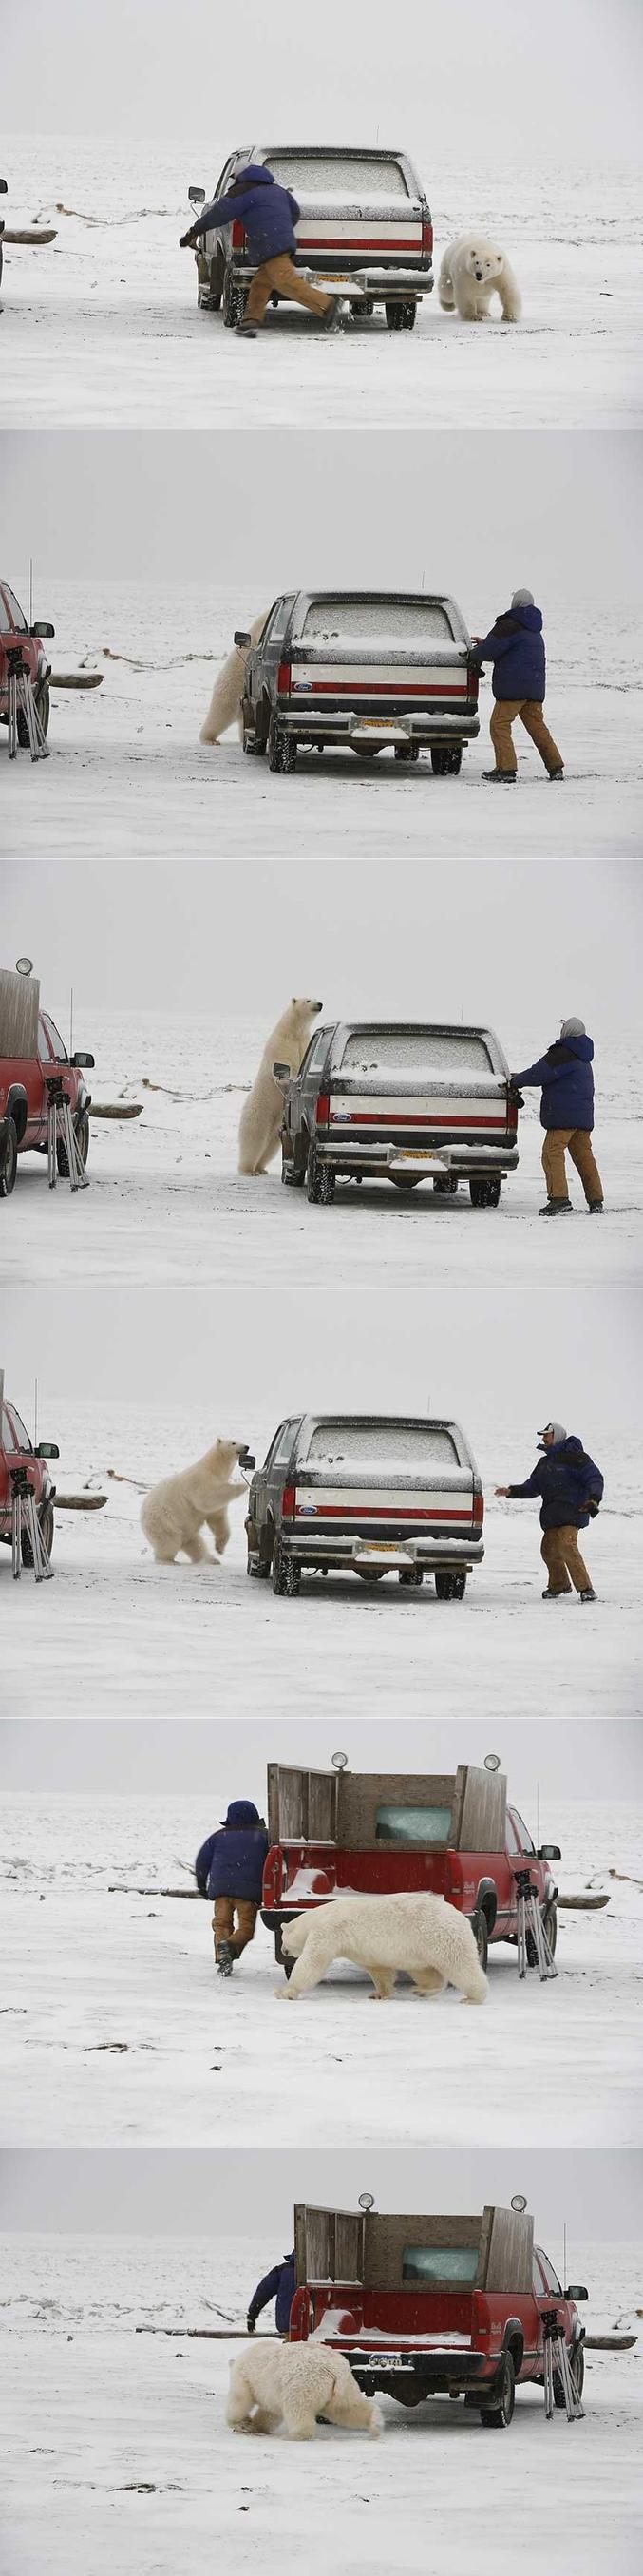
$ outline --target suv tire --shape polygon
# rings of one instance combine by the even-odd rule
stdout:
[[[17,1173],[18,1147],[17,1131],[13,1117],[8,1117],[4,1142],[0,1150],[0,1199],[7,1198],[13,1193]]]
[[[506,2429],[512,2420],[515,2403],[515,2371],[512,2355],[508,2350],[504,2357],[504,2365],[502,2383],[498,2399],[493,2406],[480,2409],[480,2423],[487,2429]]]

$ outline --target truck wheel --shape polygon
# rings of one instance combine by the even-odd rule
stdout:
[[[321,1205],[330,1205],[334,1201],[336,1184],[336,1175],[328,1164],[322,1164],[319,1173],[319,1200]]]
[[[304,1182],[305,1174],[303,1169],[297,1167],[294,1156],[286,1160],[282,1152],[281,1182],[283,1186],[302,1189]]]
[[[390,301],[385,303],[385,313],[387,326],[391,330],[399,330],[403,327],[404,307],[401,302],[394,302]]]
[[[481,1909],[473,1916],[471,1927],[475,1938],[479,1962],[484,1973],[487,1968],[489,1939],[487,1919],[484,1913]]]
[[[292,1596],[299,1588],[301,1576],[301,1569],[294,1559],[290,1558],[285,1554],[280,1540],[277,1536],[274,1546],[272,1561],[272,1584],[274,1594]]]
[[[4,1143],[0,1148],[0,1199],[7,1198],[13,1193],[17,1173],[18,1145],[17,1131],[14,1120],[10,1117],[7,1121]]]
[[[480,2420],[482,2425],[490,2429],[506,2429],[512,2421],[515,2403],[515,2371],[511,2352],[506,2352],[504,2360],[503,2378],[499,2397],[494,2405],[480,2410]]]
[[[447,1173],[433,1178],[433,1189],[436,1194],[444,1196],[456,1196],[458,1187],[458,1176]]]
[[[83,1166],[85,1169],[88,1159],[90,1138],[89,1121],[87,1114],[82,1111],[74,1122],[74,1133]],[[57,1145],[57,1168],[60,1178],[69,1178],[67,1153],[63,1140],[59,1139]]]
[[[471,1178],[469,1184],[470,1197],[473,1207],[477,1208],[490,1207],[497,1207],[500,1201],[501,1189],[501,1180],[500,1175],[492,1175],[484,1177]]]
[[[272,772],[279,772],[283,767],[283,740],[273,712],[270,717],[267,742],[268,758],[269,767]]]
[[[459,774],[462,763],[462,746],[458,745],[436,746],[431,751],[431,763],[434,774],[442,776]]]
[[[52,1556],[54,1537],[54,1509],[53,1504],[47,1504],[39,1518],[40,1533],[48,1562]],[[22,1560],[25,1567],[31,1567],[33,1562],[31,1543],[27,1533],[23,1530],[22,1543]]]
[[[305,1176],[306,1194],[310,1204],[319,1204],[321,1200],[321,1171],[314,1145],[311,1142],[308,1152]]]
[[[445,1569],[437,1569],[435,1573],[435,1586],[437,1598],[442,1600],[453,1599],[462,1599],[465,1593],[467,1576],[465,1571]]]
[[[580,2399],[583,2391],[585,2362],[583,2344],[578,2342],[568,2357],[571,2377],[575,2395]],[[564,2391],[559,2374],[554,2373],[554,2407],[563,2410],[566,2404]]]
[[[229,328],[234,328],[243,317],[246,301],[245,291],[237,284],[230,266],[226,265],[223,272],[222,301],[223,324]]]
[[[400,1587],[417,1589],[421,1588],[423,1580],[423,1571],[421,1567],[416,1566],[412,1568],[399,1570],[398,1579]]]

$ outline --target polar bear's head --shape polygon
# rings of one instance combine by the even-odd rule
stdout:
[[[208,1453],[209,1462],[213,1473],[223,1484],[229,1479],[235,1466],[246,1458],[248,1451],[248,1442],[239,1442],[217,1438]]]
[[[322,1011],[323,1005],[320,1001],[306,997],[293,997],[290,1004],[290,1010],[294,1016],[298,1026],[307,1031],[314,1018]]]
[[[305,1945],[314,1917],[309,1913],[302,1913],[283,1925],[281,1934],[282,1946],[288,1957],[298,1958]]]
[[[488,285],[499,277],[504,267],[503,255],[488,242],[477,246],[471,244],[467,250],[464,263],[466,271],[477,285]]]

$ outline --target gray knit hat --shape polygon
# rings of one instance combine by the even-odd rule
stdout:
[[[586,1035],[586,1027],[580,1018],[572,1016],[564,1019],[561,1025],[561,1038],[579,1037]]]
[[[526,608],[534,606],[534,596],[528,588],[518,588],[512,596],[511,603],[511,608]]]
[[[546,1433],[553,1435],[553,1445],[556,1446],[565,1442],[568,1436],[565,1426],[558,1422],[550,1421],[538,1435],[540,1439],[543,1439]]]

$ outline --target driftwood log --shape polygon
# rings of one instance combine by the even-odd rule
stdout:
[[[623,2351],[631,2349],[637,2345],[638,2338],[635,2334],[624,2336],[594,2336],[587,2334],[583,2337],[584,2349],[588,2351]]]
[[[47,228],[36,229],[32,228],[4,228],[0,237],[3,245],[34,245],[39,246],[50,243],[57,238],[57,229]]]
[[[249,2336],[246,2328],[233,2326],[216,2329],[181,2328],[149,2325],[137,2325],[135,2329],[136,2334],[161,2335],[172,2338],[219,2340],[229,2341],[233,2339],[250,2341],[267,2340],[283,2340],[275,2333],[265,2333],[257,2338]]]
[[[108,1893],[134,1894],[144,1897],[153,1897],[189,1899],[197,1898],[201,1901],[197,1887],[177,1888],[147,1886],[143,1887],[120,1883],[113,1883],[108,1886]]]
[[[97,1511],[105,1507],[108,1499],[104,1494],[62,1495],[56,1491],[56,1511],[62,1510],[77,1511]]]
[[[611,1900],[608,1894],[585,1894],[581,1895],[559,1894],[556,1900],[557,1910],[601,1910],[607,1907]]]
[[[56,673],[52,672],[50,684],[52,689],[83,691],[94,690],[103,684],[104,673]]]
[[[139,1117],[142,1113],[142,1104],[132,1103],[123,1103],[113,1104],[96,1102],[92,1099],[89,1113],[92,1120],[99,1119],[114,1121],[131,1120]]]

